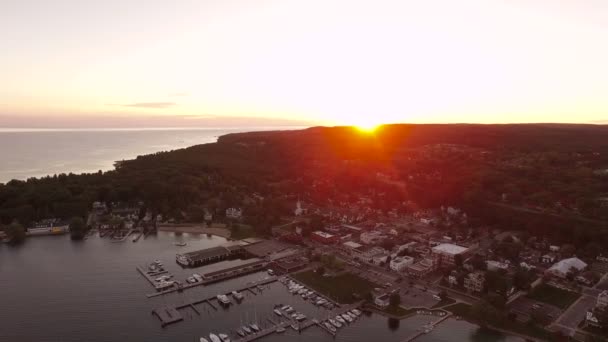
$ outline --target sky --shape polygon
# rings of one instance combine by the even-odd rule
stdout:
[[[0,127],[227,126],[277,124],[369,125],[401,122],[428,123],[477,122],[482,123],[551,122],[608,123],[608,0],[427,0],[423,1],[291,0],[172,0],[103,0],[1,0],[0,13]]]

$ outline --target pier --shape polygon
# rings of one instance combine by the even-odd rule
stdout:
[[[422,331],[417,331],[417,332],[411,335],[402,341],[403,342],[409,342],[413,341],[417,338],[429,332],[424,329],[420,330]],[[428,327],[429,325],[430,330],[434,329],[437,325],[441,323],[453,315],[449,312],[446,312],[446,315],[442,317],[438,320],[429,324]]]
[[[301,282],[290,276],[283,276],[286,277],[288,279],[309,289],[315,291],[315,294],[320,297],[330,302],[339,308],[342,305],[337,302],[337,301],[326,296],[318,291],[315,290],[306,284]]]
[[[159,289],[158,284],[152,277],[156,277],[156,276],[168,273],[168,271],[167,270],[159,271],[152,273],[148,273],[143,267],[139,266],[135,267],[139,272],[154,288],[158,290]]]
[[[161,321],[163,327],[169,324],[175,323],[183,320],[183,318],[179,312],[175,307],[164,307],[157,309],[153,310],[152,313],[158,317]]]
[[[208,285],[217,282],[233,278],[252,273],[257,272],[265,268],[267,264],[258,261],[246,264],[210,273],[204,274],[202,281],[194,283],[188,283],[176,286],[154,293],[146,295],[149,298],[159,296],[178,291],[186,290],[194,287]],[[265,283],[276,281],[277,277],[270,277],[273,281],[268,281]],[[246,290],[249,288],[245,288],[242,290]],[[149,281],[151,280],[147,277],[146,277]]]
[[[189,308],[193,309],[196,313],[200,315],[200,311],[196,307],[196,305],[205,303],[209,305],[209,306],[217,312],[218,308],[213,302],[217,302],[216,296],[211,297],[198,299],[177,305],[155,309],[153,311],[159,318],[163,326],[167,324],[176,322],[182,320],[172,320],[168,323],[166,323],[167,318],[166,316],[160,317],[162,316],[157,313],[161,313],[170,308],[172,313],[178,312],[176,313],[181,317],[178,310]],[[247,287],[242,288],[235,290],[238,292],[242,292],[249,289],[255,288],[261,285],[265,285],[276,281],[278,279],[276,277],[272,277],[267,279],[247,284]],[[232,292],[229,292],[224,294],[230,296]]]

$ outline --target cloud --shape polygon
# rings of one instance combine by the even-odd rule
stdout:
[[[177,105],[176,103],[172,102],[143,102],[139,103],[135,103],[122,105],[125,107],[128,107],[145,108],[160,109],[172,107]]]

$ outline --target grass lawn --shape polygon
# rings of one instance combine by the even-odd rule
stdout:
[[[351,304],[358,300],[352,295],[356,293],[362,298],[374,288],[373,284],[366,280],[356,275],[349,273],[345,273],[335,276],[324,277],[313,271],[307,271],[299,273],[293,275],[293,277],[313,289],[343,304]]]
[[[451,298],[447,297],[443,299],[436,304],[432,306],[432,309],[440,307],[447,305],[450,305],[455,303],[455,300]]]
[[[542,284],[531,292],[528,297],[545,303],[554,305],[562,309],[564,309],[568,307],[575,301],[580,297],[580,294],[560,289],[544,284]]]
[[[239,225],[237,229],[237,227],[232,228],[231,230],[231,234],[230,238],[235,240],[239,240],[253,237],[257,236],[255,231],[251,226],[247,225]]]
[[[549,340],[552,338],[552,334],[544,328],[538,326],[534,326],[504,319],[504,320],[492,324],[497,329],[502,329],[513,332],[534,337],[545,340]],[[463,303],[458,303],[445,307],[444,309],[451,312],[455,315],[460,316],[464,319],[479,324],[476,320],[472,318],[470,313],[471,305]]]

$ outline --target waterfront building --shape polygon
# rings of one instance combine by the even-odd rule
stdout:
[[[239,208],[227,208],[225,214],[226,214],[226,218],[238,220],[242,218],[242,210]]]
[[[586,268],[587,264],[581,260],[575,257],[561,260],[550,267],[546,272],[547,275],[555,276],[561,278],[565,278],[571,271],[579,272]]]

